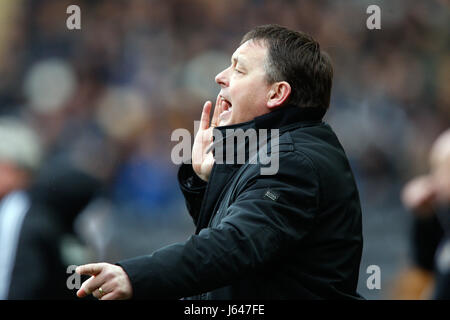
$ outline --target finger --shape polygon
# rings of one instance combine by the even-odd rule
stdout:
[[[210,114],[212,106],[212,105],[211,101],[206,101],[203,107],[200,123],[200,129],[205,130],[209,128],[210,118]]]
[[[99,300],[116,300],[116,294],[113,292],[109,292],[111,293],[108,293],[102,296]]]
[[[211,124],[211,125],[215,127],[219,125],[219,116],[222,110],[220,110],[221,108],[221,100],[220,95],[218,95],[216,101],[216,102],[212,119]]]
[[[106,283],[104,284],[98,288],[93,291],[92,294],[95,298],[100,299],[104,296],[112,292],[114,290],[108,289],[107,283]],[[100,287],[102,288],[102,293],[99,291]]]
[[[92,275],[94,276],[100,273],[102,270],[104,266],[104,264],[102,263],[92,263],[94,264],[89,264],[78,266],[75,270],[75,272],[81,275]]]
[[[77,297],[82,298],[86,297],[87,295],[85,291],[84,292],[84,288],[80,288],[77,292],[77,294],[76,292]]]
[[[206,150],[205,155],[206,155],[213,150],[214,144],[212,141],[211,144],[209,146]]]
[[[92,296],[96,298],[97,299],[101,299],[101,297],[105,294],[101,294],[99,290],[97,289],[96,289],[92,292]]]
[[[102,286],[106,282],[104,278],[106,278],[100,274],[96,275],[98,276],[93,276],[87,280],[83,283],[80,289],[77,293],[77,296],[81,298],[86,296],[92,293],[98,288]]]
[[[100,276],[100,275],[95,277],[87,283],[82,286],[83,287],[85,292],[87,295],[92,293],[101,287],[103,288],[106,282],[104,278],[104,277]]]
[[[85,289],[86,286],[89,282],[95,278],[94,276],[91,276],[89,279],[84,282],[83,283],[80,289],[76,293],[79,298],[83,298],[90,294],[90,292],[87,292]]]

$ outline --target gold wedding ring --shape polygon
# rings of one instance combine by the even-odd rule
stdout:
[[[103,295],[105,294],[102,288],[101,287],[98,289],[100,294]]]

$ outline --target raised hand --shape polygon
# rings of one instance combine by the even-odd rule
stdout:
[[[215,160],[214,159],[211,147],[213,142],[213,131],[214,127],[218,126],[218,123],[221,106],[220,102],[221,98],[218,95],[212,120],[210,126],[210,115],[212,107],[212,102],[208,101],[204,104],[201,116],[200,125],[199,129],[195,137],[192,152],[192,164],[194,172],[204,181],[208,181]]]

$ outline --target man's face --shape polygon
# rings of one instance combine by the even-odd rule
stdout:
[[[433,168],[432,177],[434,178],[435,186],[438,195],[437,199],[440,203],[445,204],[450,204],[450,158],[447,158],[435,168]]]
[[[268,83],[264,66],[267,54],[267,46],[261,41],[257,41],[249,40],[241,45],[233,54],[231,60],[231,65],[216,76],[215,81],[221,86],[219,108],[219,126],[225,126],[244,122],[252,120],[256,117],[269,112],[270,110],[267,106],[268,97],[269,97],[270,84]]]
[[[12,163],[0,161],[0,200],[9,193],[22,188],[26,187],[27,178],[27,174]]]
[[[450,130],[448,130],[439,137],[433,145],[430,156],[430,161],[432,172],[432,176],[434,180],[438,196],[438,201],[446,204],[450,204]]]

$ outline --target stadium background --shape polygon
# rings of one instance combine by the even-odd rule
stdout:
[[[113,261],[150,252],[166,244],[186,239],[194,230],[176,182],[176,167],[171,160],[171,132],[179,127],[193,131],[193,121],[198,119],[205,99],[214,100],[219,88],[214,82],[214,75],[228,65],[231,54],[238,47],[242,34],[258,24],[277,23],[312,34],[332,58],[335,70],[331,107],[325,120],[332,125],[345,148],[355,174],[360,191],[363,213],[364,249],[360,273],[359,292],[368,299],[394,299],[393,285],[399,273],[411,262],[410,234],[411,214],[401,205],[400,190],[407,180],[428,170],[427,155],[432,142],[450,123],[450,65],[449,6],[447,1],[351,1],[250,1],[164,0],[54,1],[0,0],[0,118],[11,115],[19,117],[34,129],[42,143],[43,159],[57,158],[78,163],[103,180],[107,187],[78,217],[75,224],[78,238],[72,238],[66,246],[67,263],[79,264],[92,261]],[[68,31],[66,9],[72,3],[81,7],[81,30]],[[366,9],[372,3],[381,7],[381,30],[368,30]],[[381,290],[369,290],[366,286],[368,265],[378,265],[381,269]]]

